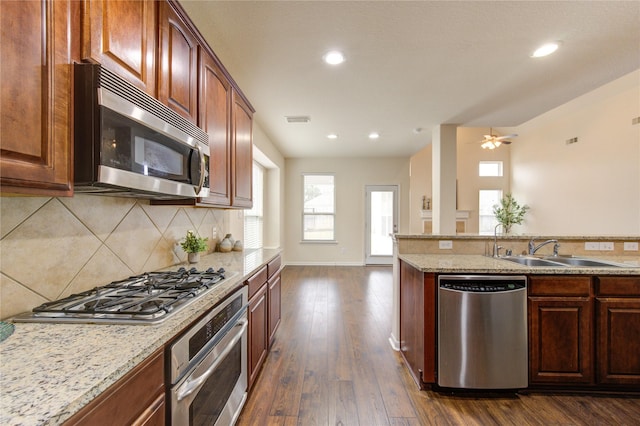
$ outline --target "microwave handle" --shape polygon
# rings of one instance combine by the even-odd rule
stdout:
[[[196,149],[197,147],[198,154],[201,160],[200,163],[200,179],[197,187],[195,192],[197,197],[198,193],[199,194],[203,187],[205,179],[206,167],[206,163],[205,156],[199,144],[196,144]]]

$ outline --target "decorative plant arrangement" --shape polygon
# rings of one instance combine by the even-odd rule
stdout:
[[[188,254],[188,258],[190,263],[197,263],[199,260],[199,253],[207,250],[207,243],[208,238],[197,237],[193,231],[189,230],[186,235],[185,239],[180,244],[183,250]]]
[[[521,224],[527,211],[529,210],[529,206],[525,205],[521,205],[513,198],[512,194],[508,193],[500,200],[500,205],[493,205],[493,212],[497,220],[502,226],[505,233],[509,233],[513,224]]]

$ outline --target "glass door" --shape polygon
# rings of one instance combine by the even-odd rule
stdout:
[[[366,206],[365,229],[366,240],[365,245],[365,264],[386,264],[391,265],[393,260],[393,242],[390,234],[397,232],[398,200],[398,185],[366,185]]]

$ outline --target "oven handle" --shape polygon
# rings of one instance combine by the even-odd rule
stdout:
[[[211,365],[204,373],[194,380],[188,379],[177,391],[177,401],[181,401],[200,387],[211,375],[217,367],[233,348],[236,343],[241,339],[247,328],[248,324],[248,320],[243,318],[238,321],[238,324],[233,327],[241,327],[241,329],[225,347],[225,348]]]

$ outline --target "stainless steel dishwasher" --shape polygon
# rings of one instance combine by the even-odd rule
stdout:
[[[438,386],[448,388],[481,389],[515,389],[527,387],[528,383],[527,305],[526,276],[444,275],[440,275],[438,281]]]

